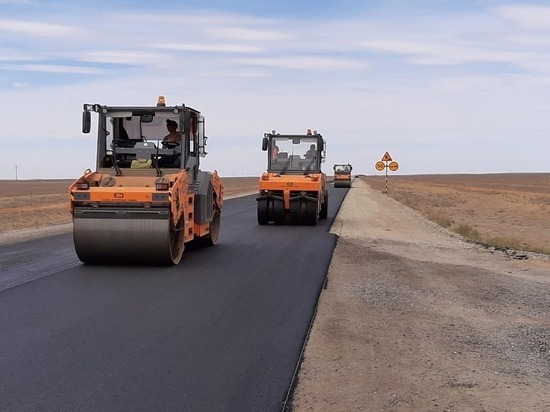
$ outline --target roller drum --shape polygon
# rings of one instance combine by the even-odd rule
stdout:
[[[177,264],[181,258],[183,251],[183,229],[177,230],[171,229],[170,220],[170,214],[167,209],[151,210],[122,210],[116,209],[104,210],[76,208],[73,223],[73,234],[75,250],[80,260],[90,264],[117,263],[134,264],[159,264],[164,265]]]

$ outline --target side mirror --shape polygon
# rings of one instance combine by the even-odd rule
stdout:
[[[323,150],[324,152],[324,141],[321,140],[318,145],[318,150],[322,152]]]
[[[85,133],[89,133],[91,128],[91,114],[89,111],[85,111],[83,112],[82,121],[82,132]]]
[[[141,123],[151,123],[153,120],[153,115],[149,113],[141,115],[140,119]]]
[[[268,145],[269,141],[267,137],[264,137],[262,141],[262,150],[265,151],[268,149]]]

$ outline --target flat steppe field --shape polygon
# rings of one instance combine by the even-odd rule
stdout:
[[[71,217],[69,210],[69,187],[77,179],[65,179],[55,180],[0,180],[0,234],[18,230],[70,223]],[[229,197],[244,193],[250,193],[257,189],[259,177],[233,178],[223,178],[224,186],[224,196]]]
[[[550,254],[550,173],[516,173],[512,174],[391,175],[387,179],[388,195],[410,207],[417,210],[427,218],[449,229],[479,242],[521,250]],[[74,179],[60,180],[0,180],[0,234],[12,231],[61,224],[70,223],[68,187]],[[252,193],[258,188],[258,177],[224,177],[224,196],[229,197],[244,193]],[[378,192],[386,192],[386,180],[384,175],[360,177]]]
[[[478,242],[506,248],[550,254],[550,173],[516,173],[512,174],[461,174],[439,175],[388,175],[387,184],[387,195],[418,211],[427,218],[446,228]],[[382,176],[362,176],[371,187],[382,193],[386,193],[386,177]]]

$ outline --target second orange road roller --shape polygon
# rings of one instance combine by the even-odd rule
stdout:
[[[321,166],[325,159],[325,152],[326,144],[321,134],[308,128],[306,134],[280,134],[274,131],[270,133],[265,133],[262,142],[262,150],[268,152],[267,171],[262,174],[259,181],[259,194],[257,198],[257,220],[260,225],[265,225],[272,222],[276,225],[290,224],[295,225],[316,225],[319,219],[326,219],[328,211],[328,188],[326,176],[321,170]]]
[[[351,174],[352,168],[351,164],[335,164],[333,167],[334,174],[334,178],[333,182],[335,187],[345,187],[350,188],[352,181],[352,176]]]
[[[208,172],[199,170],[199,160],[206,155],[205,119],[199,111],[185,105],[167,106],[162,95],[154,106],[105,106],[97,104],[84,104],[82,132],[91,132],[91,113],[97,113],[97,151],[95,171],[88,170],[70,186],[70,209],[72,214],[74,246],[80,260],[88,264],[115,263],[174,265],[180,262],[186,244],[193,241],[213,245],[218,241],[223,200],[223,184],[216,171]]]

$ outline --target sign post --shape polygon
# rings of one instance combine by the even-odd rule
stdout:
[[[398,163],[392,160],[391,156],[387,150],[380,161],[376,162],[375,166],[376,170],[380,171],[385,170],[385,193],[388,194],[388,169],[391,171],[397,171],[399,167]]]

